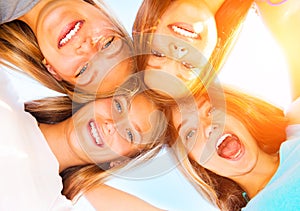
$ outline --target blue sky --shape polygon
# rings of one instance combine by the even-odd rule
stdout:
[[[132,25],[134,21],[135,15],[142,1],[143,0],[106,0],[107,5],[113,10],[115,14],[123,24],[130,34],[131,34],[131,31]]]

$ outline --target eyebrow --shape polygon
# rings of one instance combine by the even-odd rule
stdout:
[[[182,125],[181,122],[177,128],[175,126],[176,132],[177,130],[178,134],[181,128]]]
[[[122,46],[121,47],[118,51],[111,55],[109,56],[111,57],[116,56],[123,52],[123,51],[126,45],[127,46],[128,46],[129,49],[131,47],[127,44],[127,40],[125,40],[121,37],[118,37],[114,36],[114,40],[112,41],[117,42],[119,41],[116,39],[120,39],[118,40],[120,41]]]
[[[175,128],[178,132],[179,133],[183,125],[187,123],[185,122],[189,121],[186,119],[182,121],[177,128]]]

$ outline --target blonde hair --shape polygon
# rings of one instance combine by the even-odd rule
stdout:
[[[152,142],[143,146],[138,152],[134,152],[128,155],[130,159],[126,160],[119,165],[110,168],[110,162],[98,164],[91,164],[83,166],[77,166],[69,168],[60,173],[63,179],[63,184],[64,184],[62,193],[68,198],[72,200],[75,200],[83,194],[91,189],[96,187],[102,184],[108,180],[112,175],[121,173],[135,167],[152,158],[156,155],[167,142],[167,119],[164,115],[159,115],[159,117],[155,122],[151,137],[152,138]],[[166,112],[166,108],[157,105],[157,109],[164,113]],[[147,91],[141,93],[147,95]]]
[[[156,121],[153,125],[151,134],[152,142],[144,145],[142,147],[138,152],[133,152],[129,155],[128,155],[131,161],[127,160],[116,167],[110,168],[110,162],[97,164],[91,164],[71,167],[61,172],[61,177],[62,175],[64,185],[63,192],[69,199],[74,199],[90,189],[102,184],[113,174],[118,172],[126,166],[127,169],[134,167],[151,158],[158,153],[162,146],[166,144],[167,141],[166,136],[166,130],[168,121],[168,117],[162,114],[167,113],[167,109],[163,106],[158,104],[148,95],[148,91],[143,83],[142,79],[136,75],[132,75],[115,94],[126,94],[132,96],[140,93],[147,96],[147,99],[151,100],[156,106],[156,110],[160,111],[161,113],[155,121]],[[39,100],[32,101],[25,104],[25,110],[33,115],[39,123],[55,124],[64,120],[72,116],[73,113],[78,111],[84,104],[73,102],[69,97],[63,96],[57,97],[50,97]]]
[[[252,0],[225,0],[224,2],[215,15],[216,25],[217,23],[218,42],[210,58],[208,63],[198,77],[187,84],[193,94],[201,90],[211,82],[215,76],[221,69],[227,57],[235,43],[237,37],[241,29],[242,24],[246,16],[254,1]],[[137,13],[132,32],[134,44],[137,54],[137,64],[138,70],[144,70],[146,66],[149,56],[151,53],[149,48],[153,38],[153,34],[154,34],[162,16],[173,2],[177,0],[167,0],[163,1],[155,0],[144,0],[141,5]]]
[[[57,81],[47,70],[42,61],[44,57],[37,42],[35,35],[29,26],[23,22],[18,20],[14,20],[0,25],[0,64],[1,64],[18,71],[23,71],[36,80],[47,87],[60,93],[66,94],[67,95],[74,100],[81,102],[86,102],[96,97],[95,96],[86,94],[83,90],[76,90],[76,98],[73,99],[75,86],[65,81]],[[106,6],[102,0],[84,0],[88,3],[92,4],[104,13],[113,23],[118,29],[123,37],[127,40],[129,45],[133,44],[128,33],[119,21],[115,18],[111,16],[107,6]],[[111,96],[112,92],[108,93],[105,93],[97,97],[104,97]],[[133,49],[133,45],[129,47]]]
[[[283,111],[277,107],[256,97],[225,87],[224,91],[226,107],[226,113],[236,118],[245,126],[256,141],[260,148],[267,153],[277,153],[281,145],[286,139],[286,134],[285,130],[288,124],[288,120],[285,116]],[[244,191],[237,183],[227,178],[218,175],[204,168],[191,158],[187,157],[187,153],[177,133],[173,127],[171,127],[173,139],[177,140],[173,146],[178,157],[181,162],[184,173],[187,177],[204,196],[213,204],[222,210],[239,210],[246,205],[246,200],[241,196]],[[195,96],[198,101],[202,97],[209,101],[216,93],[213,91],[208,94],[198,93]]]
[[[119,165],[110,168],[110,162],[99,164],[92,164],[81,166],[77,166],[71,167],[66,169],[62,172],[60,174],[63,180],[63,188],[62,193],[69,199],[75,201],[82,195],[92,189],[102,185],[107,181],[114,175],[122,175],[122,173],[127,171],[140,165],[148,160],[152,159],[161,150],[164,145],[165,140],[166,140],[164,136],[162,136],[158,139],[153,140],[153,144],[151,146],[147,146],[141,151],[130,156],[130,159],[126,160]]]

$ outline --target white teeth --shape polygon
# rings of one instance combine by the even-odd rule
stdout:
[[[229,134],[224,134],[223,136],[219,138],[216,145],[217,150],[222,143],[227,137],[231,137],[233,135]]]
[[[91,129],[91,133],[93,137],[94,137],[96,142],[98,145],[101,144],[102,144],[100,136],[97,130],[96,126],[94,122],[90,122],[90,124],[89,124]]]
[[[178,27],[176,26],[172,26],[173,31],[183,36],[185,36],[191,38],[197,38],[198,36],[198,34],[197,33],[193,33],[186,30]]]
[[[76,23],[75,27],[71,30],[70,31],[63,39],[62,38],[59,44],[62,45],[66,44],[77,32],[80,28],[81,22],[77,22],[79,23]]]
[[[241,149],[239,149],[239,151],[234,155],[233,159],[237,158],[240,154],[241,153]]]

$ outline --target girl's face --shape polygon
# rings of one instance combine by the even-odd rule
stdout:
[[[122,96],[104,99],[99,99],[94,102],[88,104],[82,108],[72,117],[73,125],[69,128],[68,135],[68,140],[73,152],[77,154],[81,159],[87,162],[94,162],[98,163],[111,161],[122,156],[126,156],[141,150],[145,144],[148,144],[154,141],[154,133],[156,124],[161,113],[157,111],[157,107],[142,94],[138,94],[132,99]]]
[[[217,43],[217,32],[214,15],[207,6],[204,1],[194,0],[175,0],[169,7],[160,19],[151,44],[151,52],[152,54],[149,59],[147,69],[151,69],[164,71],[178,78],[184,82],[188,82],[197,77],[208,60]],[[152,74],[145,72],[145,81],[151,86],[151,81]]]
[[[189,121],[190,117],[187,115],[183,116],[177,111],[173,113],[173,121],[181,139],[186,146],[190,142],[194,142],[194,145],[189,153],[190,157],[204,167],[222,176],[234,178],[232,177],[243,175],[251,171],[255,166],[257,162],[259,149],[256,142],[247,129],[239,120],[217,109],[213,109],[210,103],[206,100],[199,106],[198,117],[198,125],[193,124]]]
[[[41,11],[37,19],[36,35],[41,50],[46,60],[49,72],[53,74],[56,79],[61,80],[65,80],[81,89],[94,92],[94,93],[101,89],[101,92],[111,91],[133,72],[130,58],[131,56],[131,49],[129,43],[129,39],[125,39],[122,33],[104,13],[94,6],[83,1],[77,0],[62,0],[58,1],[50,1]],[[117,72],[118,77],[114,77]]]

